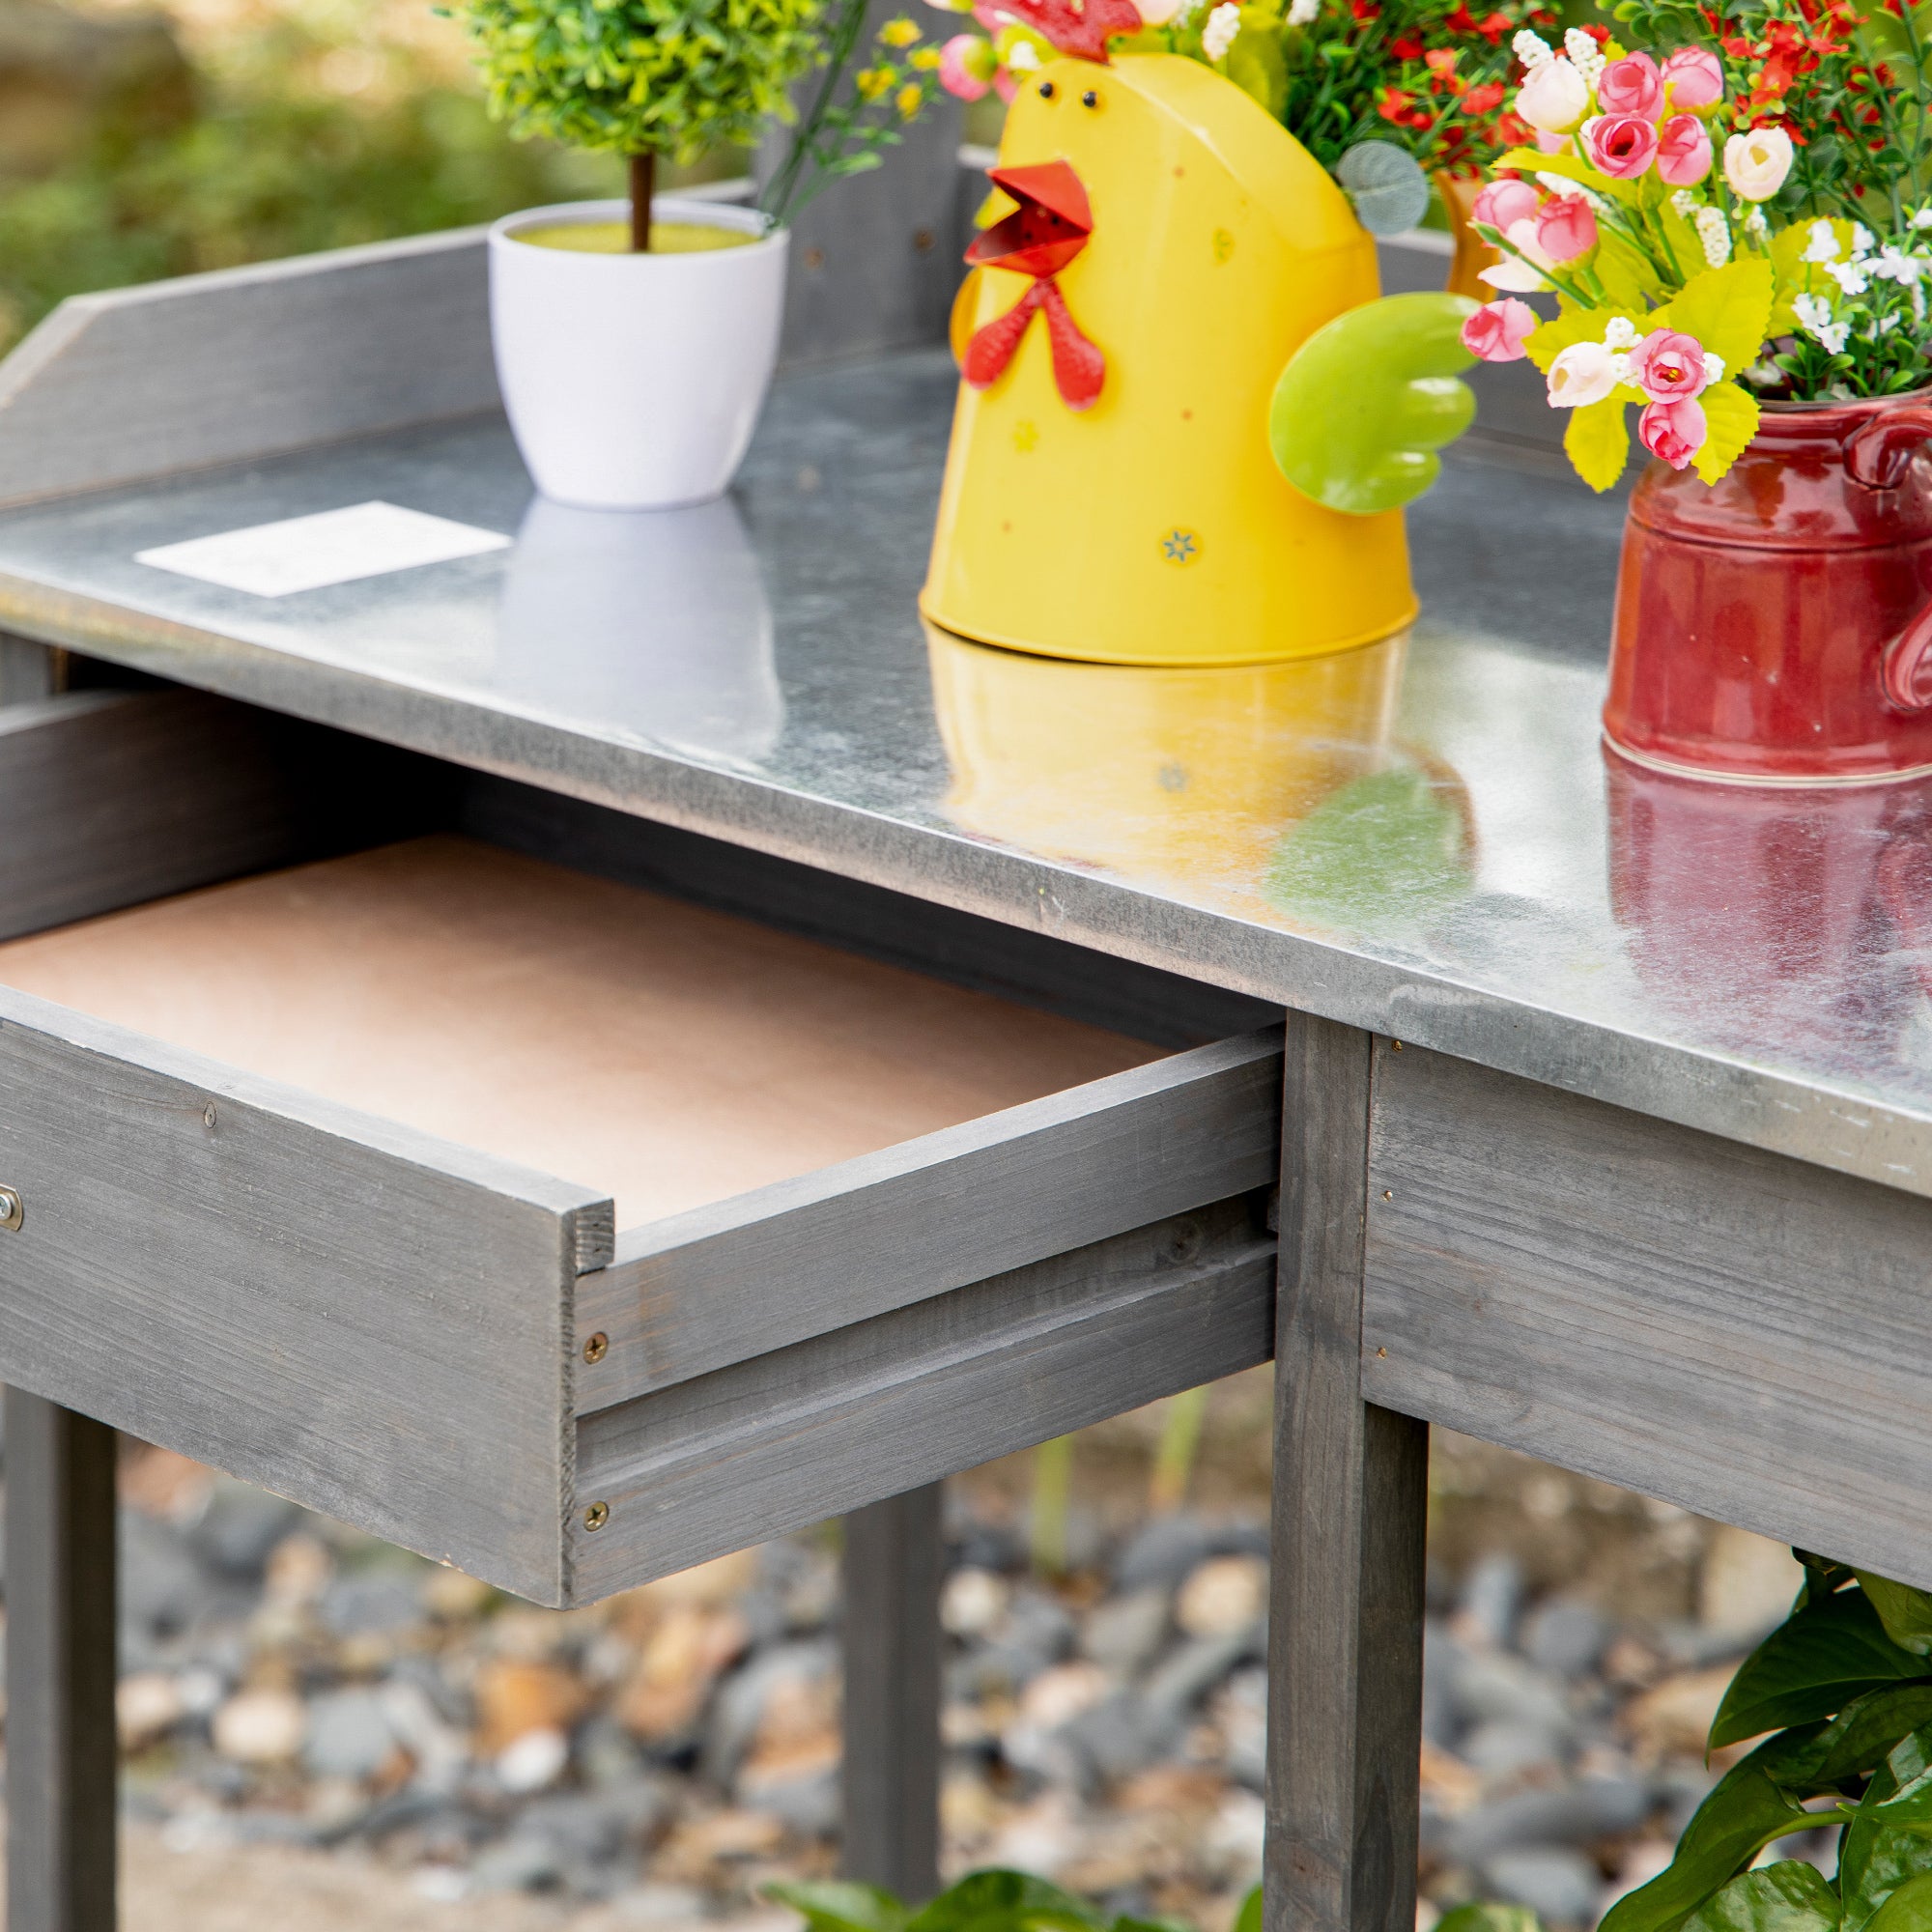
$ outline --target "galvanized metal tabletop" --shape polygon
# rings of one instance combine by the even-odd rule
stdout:
[[[1605,755],[1597,733],[1622,502],[1592,497],[1548,452],[1469,443],[1408,519],[1424,617],[1406,639],[1302,666],[1195,673],[1072,666],[982,650],[926,631],[916,612],[954,381],[941,352],[782,379],[740,484],[726,503],[651,518],[571,511],[535,500],[505,428],[492,417],[384,436],[0,515],[0,623],[104,658],[1060,936],[1918,1193],[1932,1193],[1932,961],[1923,926],[1932,796],[1917,785],[1782,794],[1690,784],[1637,772]],[[275,599],[228,590],[134,561],[149,547],[376,498],[515,535],[512,549]]]

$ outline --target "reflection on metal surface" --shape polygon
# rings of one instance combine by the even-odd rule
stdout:
[[[1407,641],[1406,633],[1349,653],[1265,666],[1187,668],[1107,666],[1051,659],[972,643],[927,623],[935,712],[953,776],[945,809],[973,837],[1054,860],[1139,880],[1155,880],[1219,910],[1264,919],[1283,914],[1301,927],[1343,931],[1389,916],[1399,899],[1433,908],[1466,876],[1467,828],[1453,773],[1430,771],[1392,736]]]
[[[955,382],[949,358],[927,353],[781,382],[724,522],[660,555],[625,517],[526,526],[522,548],[270,601],[141,568],[135,552],[198,533],[378,498],[507,533],[524,525],[531,489],[500,422],[451,423],[0,515],[0,627],[575,794],[1458,1054],[1519,1074],[1932,1195],[1932,869],[1923,818],[1862,819],[1857,797],[1779,799],[1774,836],[1662,807],[1638,775],[1648,816],[1608,796],[1599,724],[1621,509],[1569,479],[1450,454],[1438,488],[1408,513],[1426,610],[1404,646],[1271,669],[1198,674],[1024,661],[927,641],[915,611]]]
[[[783,726],[783,701],[775,668],[773,616],[743,518],[728,499],[666,512],[577,509],[538,497],[528,505],[502,578],[496,652],[497,683],[505,696],[567,715],[609,716],[660,744],[697,757],[751,766],[772,753]]]

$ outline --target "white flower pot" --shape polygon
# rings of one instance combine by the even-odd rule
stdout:
[[[730,228],[761,238],[743,246],[678,254],[597,254],[529,244],[517,235],[551,224],[628,220],[628,206],[616,200],[553,206],[506,216],[489,231],[489,259],[493,339],[499,384],[513,432],[539,491],[558,502],[602,509],[650,509],[710,501],[726,489],[749,444],[775,365],[782,312],[787,237],[753,210],[659,196],[655,218]]]

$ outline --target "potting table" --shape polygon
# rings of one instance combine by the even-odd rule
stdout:
[[[273,867],[438,829],[701,904],[1147,1040],[1167,1058],[697,1211],[613,1235],[609,1200],[0,989],[1,1373],[8,1394],[9,1771],[13,1932],[100,1926],[112,1912],[112,1439],[124,1427],[555,1605],[583,1601],[836,1513],[847,1512],[847,1868],[917,1891],[933,1875],[939,1480],[988,1458],[1268,1358],[1277,1362],[1267,1867],[1271,1932],[1408,1932],[1413,1914],[1427,1425],[1436,1421],[1744,1526],[1932,1586],[1932,841],[1924,788],[1780,795],[1690,786],[1605,765],[1596,735],[1620,504],[1589,498],[1548,451],[1504,435],[1465,444],[1410,523],[1426,614],[1409,639],[1297,668],[1185,675],[1039,664],[924,634],[915,612],[953,385],[944,353],[920,351],[783,379],[732,502],[649,524],[536,506],[490,392],[476,241],[460,236],[75,303],[0,374],[0,693],[5,846],[0,939]],[[259,597],[135,561],[155,547],[376,500],[517,539],[488,553],[282,596]]]

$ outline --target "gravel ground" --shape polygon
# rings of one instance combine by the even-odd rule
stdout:
[[[779,1542],[578,1612],[543,1612],[161,1452],[130,1444],[124,1459],[122,1685],[127,1922],[141,1931],[461,1925],[470,1932],[717,1926],[781,1932],[793,1922],[757,1899],[770,1878],[830,1872],[836,1861],[838,1565],[828,1532]],[[1063,1574],[1041,1575],[1029,1560],[1030,1459],[1010,1458],[950,1486],[944,1822],[948,1871],[992,1862],[1025,1865],[1122,1909],[1178,1914],[1219,1932],[1259,1869],[1264,1656],[1266,1378],[1250,1375],[1214,1390],[1189,1505],[1151,1516],[1146,1495],[1160,1406],[1079,1437]],[[1445,1434],[1434,1452],[1426,1717],[1423,1932],[1440,1910],[1475,1894],[1519,1899],[1560,1927],[1588,1927],[1615,1893],[1652,1874],[1710,1779],[1700,1741],[1731,1665],[1790,1601],[1797,1568],[1775,1545]]]

